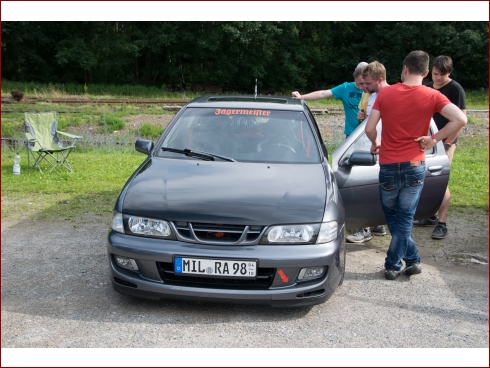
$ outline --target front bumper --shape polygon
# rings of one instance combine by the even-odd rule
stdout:
[[[337,287],[341,278],[345,248],[345,231],[343,226],[338,236],[332,243],[308,245],[276,245],[230,246],[197,244],[133,236],[110,231],[107,244],[112,286],[115,291],[127,295],[152,299],[171,299],[212,302],[248,304],[261,304],[273,306],[303,306],[323,303],[331,296]],[[258,261],[258,267],[270,273],[270,284],[264,287],[223,285],[212,285],[196,283],[187,283],[185,275],[178,281],[167,279],[162,272],[163,265],[173,264],[174,255],[200,258],[253,259]],[[296,281],[301,268],[326,266],[326,273],[318,279],[301,282]],[[135,259],[139,269],[138,273],[119,267],[114,260],[114,255]]]

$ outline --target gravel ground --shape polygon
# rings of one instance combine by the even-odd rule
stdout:
[[[377,237],[364,245],[348,244],[345,282],[326,303],[309,308],[273,309],[269,307],[165,301],[150,301],[122,296],[111,289],[105,244],[109,220],[89,216],[76,226],[70,221],[21,223],[2,230],[2,348],[143,348],[244,348],[488,348],[488,265],[477,262],[456,262],[449,257],[435,257],[435,253],[456,248],[447,240],[428,247],[431,228],[419,228],[413,232],[423,260],[423,273],[410,277],[402,275],[395,281],[387,281],[383,275],[383,264],[389,236]],[[476,222],[484,230],[488,218],[484,212],[466,218],[464,226]],[[484,250],[488,234],[486,230],[470,242]],[[463,249],[469,243],[461,239],[457,242]],[[423,365],[430,366],[428,359]],[[488,252],[481,256],[488,258]]]
[[[445,240],[437,241],[430,239],[432,227],[414,228],[413,235],[422,257],[423,273],[410,277],[402,275],[394,281],[385,280],[383,273],[383,263],[390,236],[376,237],[364,244],[348,244],[345,282],[326,303],[309,308],[273,309],[269,307],[165,301],[150,301],[122,296],[113,291],[110,285],[106,246],[106,237],[110,219],[90,214],[75,223],[63,220],[58,222],[32,221],[11,222],[2,218],[2,365],[55,366],[53,358],[32,361],[39,352],[30,350],[30,354],[17,353],[14,360],[8,360],[10,348],[244,348],[481,348],[453,352],[448,349],[410,357],[397,354],[386,363],[390,351],[377,352],[371,365],[380,366],[488,366],[488,213],[484,211],[459,212],[453,211],[449,214],[450,232]],[[183,354],[181,349],[173,356],[173,350],[164,350],[158,359],[159,365],[187,366],[248,365],[310,366],[315,365],[366,365],[365,351],[359,350],[351,354],[335,350],[300,351],[292,356],[289,349],[269,350],[258,357],[239,349],[217,355]],[[73,352],[59,366],[87,365],[88,355]],[[131,357],[125,355],[119,358],[112,356],[112,365],[131,366]],[[141,355],[137,364],[145,364]]]

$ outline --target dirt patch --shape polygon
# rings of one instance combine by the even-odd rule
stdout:
[[[431,236],[434,226],[413,227],[412,232],[412,237],[418,249],[423,263],[441,266],[475,266],[488,265],[488,212],[483,210],[467,209],[450,209],[447,220],[448,232],[444,239],[432,239]],[[385,236],[374,236],[370,241],[363,243],[348,243],[348,249],[357,250],[360,248],[373,248],[384,255],[389,247],[391,237],[389,233]]]
[[[148,123],[166,128],[167,126],[175,115],[173,114],[163,114],[159,115],[149,114],[142,114],[140,115],[133,115],[129,117],[124,118],[124,120],[126,125],[124,130],[134,129],[143,124]]]

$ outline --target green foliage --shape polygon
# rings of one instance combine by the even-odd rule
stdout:
[[[63,130],[70,126],[80,126],[88,122],[87,121],[87,120],[80,116],[74,116],[58,115],[58,130]]]
[[[139,129],[139,135],[145,138],[152,139],[152,140],[157,138],[163,133],[164,129],[164,128],[158,125],[149,123],[143,123]]]
[[[11,81],[54,83],[65,84],[68,94],[101,96],[96,86],[101,84],[124,86],[123,91],[115,88],[125,96],[143,95],[137,90],[142,86],[152,89],[147,93],[162,98],[168,93],[203,92],[196,87],[197,83],[214,86],[214,90],[224,90],[229,93],[252,93],[256,77],[262,94],[283,94],[285,90],[310,90],[326,89],[352,79],[352,72],[359,61],[381,61],[388,70],[388,83],[398,82],[404,57],[412,50],[421,49],[431,54],[431,60],[442,53],[453,58],[455,66],[452,76],[467,89],[488,88],[488,21],[406,21],[366,22],[330,21],[326,22],[272,21],[241,21],[141,22],[137,21],[27,22],[5,21],[2,25],[2,77]]]
[[[122,129],[125,125],[123,120],[113,114],[107,114],[103,113],[99,118],[98,120],[98,124],[103,127],[103,132],[113,132],[117,130]]]
[[[451,194],[451,207],[474,207],[488,210],[488,159],[489,155],[488,146],[488,137],[484,136],[464,136],[458,137],[458,143],[452,163],[449,186]]]
[[[90,93],[85,94],[83,85],[71,83],[62,83],[58,84],[54,83],[46,84],[35,82],[13,82],[8,80],[2,79],[2,95],[6,95],[10,96],[10,90],[17,89],[25,94],[26,98],[65,98],[69,96],[77,96],[81,98],[98,101],[102,98],[106,99],[111,98],[118,99],[122,98],[165,99],[192,99],[202,95],[198,93],[190,92],[183,93],[163,91],[156,87],[147,87],[140,85],[120,85],[99,83],[90,85]]]
[[[465,91],[467,109],[478,109],[487,110],[489,107],[488,89],[485,90],[471,91]]]
[[[17,121],[6,121],[2,118],[2,124],[1,129],[2,137],[15,138],[20,138],[24,136],[24,128],[22,124]]]
[[[471,116],[467,116],[468,122],[468,124],[483,125],[487,124],[486,120],[485,120],[481,118],[475,117],[477,116],[473,116],[469,115]]]

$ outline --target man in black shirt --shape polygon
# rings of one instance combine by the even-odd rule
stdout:
[[[451,57],[442,55],[436,58],[432,65],[432,76],[433,82],[428,83],[426,86],[438,90],[447,97],[453,103],[457,106],[466,114],[465,92],[461,85],[449,77],[453,69],[453,63]],[[438,211],[438,217],[435,215],[427,219],[420,220],[413,223],[417,226],[436,225],[431,238],[438,239],[442,239],[446,236],[447,232],[446,220],[450,201],[450,193],[449,188],[446,188],[445,195]],[[455,134],[443,140],[447,155],[451,164],[460,131]],[[440,113],[434,113],[433,118],[439,130],[445,127],[449,119],[444,118]]]

